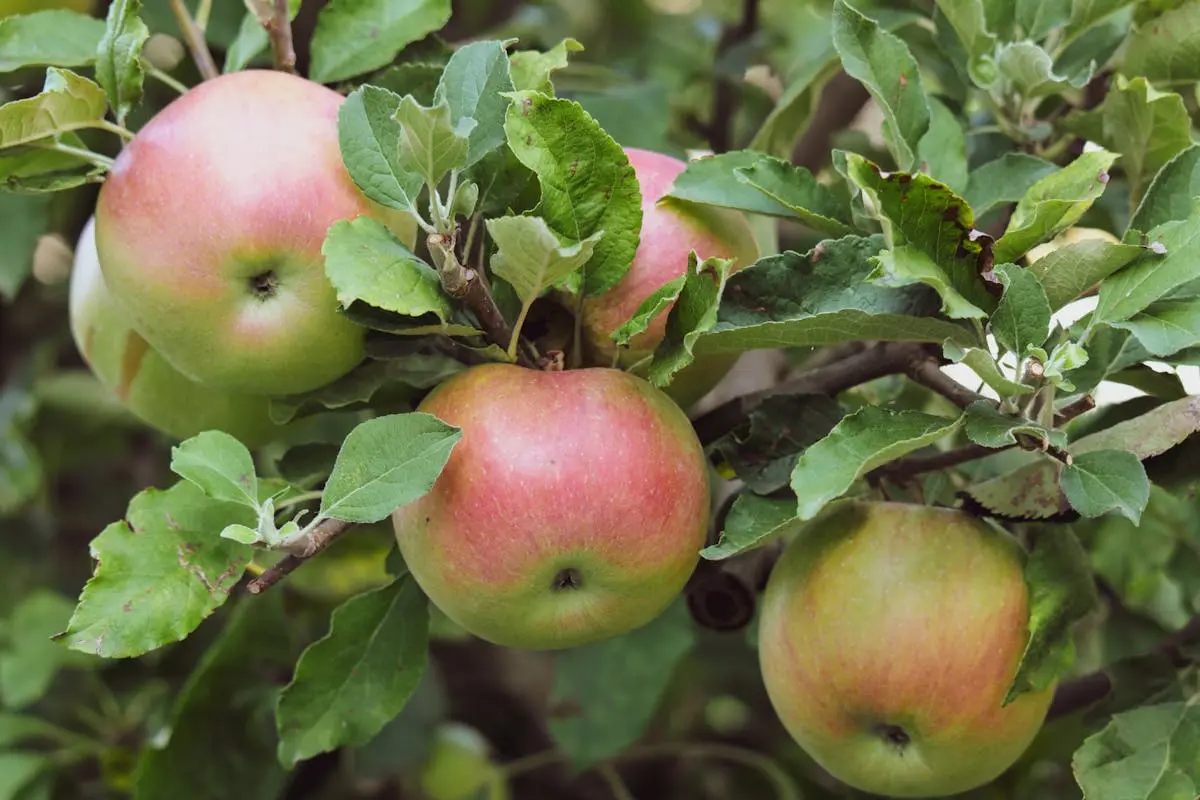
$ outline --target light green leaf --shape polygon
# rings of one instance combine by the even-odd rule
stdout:
[[[17,147],[0,156],[0,184],[7,192],[25,194],[49,194],[90,183],[97,183],[102,180],[107,168],[75,153],[69,153],[37,147]],[[87,146],[76,133],[64,133],[55,138],[59,144],[86,150]],[[3,291],[3,278],[0,274],[0,292]],[[0,273],[4,270],[0,264]]]
[[[1135,245],[1120,244],[1098,239],[1086,239],[1058,248],[1028,265],[1028,270],[1040,280],[1051,309],[1056,311],[1081,296],[1087,291],[1146,252],[1145,248]]]
[[[1004,294],[989,322],[991,331],[1001,345],[1019,357],[1025,356],[1029,346],[1040,347],[1049,335],[1052,312],[1046,294],[1036,274],[1014,264],[999,264],[993,269],[1004,287]]]
[[[804,524],[797,518],[795,501],[768,498],[749,493],[743,493],[737,497],[726,518],[724,527],[716,544],[705,547],[700,553],[703,558],[716,561],[725,559],[788,535]]]
[[[1072,759],[1072,770],[1087,800],[1125,800],[1129,798],[1145,798],[1149,800],[1170,800],[1200,796],[1200,776],[1196,767],[1200,737],[1200,706],[1190,700],[1141,707],[1114,715],[1105,728],[1085,740]]]
[[[1004,91],[1017,94],[1026,100],[1034,99],[1048,95],[1080,88],[1086,83],[1090,75],[1072,76],[1061,75],[1055,72],[1053,58],[1045,49],[1030,40],[1003,44],[997,49],[996,64]]]
[[[584,241],[599,231],[605,232],[582,271],[582,292],[589,297],[599,295],[619,282],[628,270],[639,243],[642,217],[640,189],[633,169],[621,147],[577,103],[530,91],[513,92],[507,113],[505,128],[509,146],[518,159],[538,176],[542,199],[537,211],[555,233],[571,241]]]
[[[367,197],[390,208],[416,213],[418,200],[423,184],[422,176],[408,167],[401,154],[401,125],[396,119],[402,98],[391,91],[366,84],[351,93],[339,108],[338,123],[340,151],[350,176]]]
[[[946,186],[956,193],[962,193],[967,187],[969,182],[965,132],[962,122],[937,97],[931,97],[929,101],[931,116],[929,128],[919,141],[917,150],[920,170]]]
[[[736,150],[725,153],[697,158],[688,161],[685,170],[678,175],[666,196],[690,202],[723,207],[751,213],[790,218],[796,216],[793,211],[766,191],[756,187],[743,175],[765,159],[770,158],[768,163],[781,165],[780,169],[785,169],[788,162],[748,150]],[[828,193],[829,202],[837,203],[831,192],[823,187],[813,187],[814,194],[821,197]],[[843,218],[847,213],[839,208],[837,218]]]
[[[660,287],[640,304],[632,317],[613,331],[611,337],[620,347],[628,347],[633,339],[646,331],[654,319],[669,308],[677,301],[687,281],[686,274],[673,279]]]
[[[1037,181],[1057,171],[1059,166],[1034,156],[1023,153],[1007,153],[980,166],[971,172],[964,196],[976,217],[980,217],[1000,204],[1018,202]]]
[[[1200,295],[1178,299],[1165,299],[1154,302],[1127,321],[1113,323],[1113,327],[1130,331],[1148,352],[1156,356],[1165,357],[1200,343]]]
[[[903,41],[841,0],[835,0],[833,15],[833,42],[846,72],[865,86],[883,111],[885,122],[885,139],[899,167],[905,171],[915,166],[918,143],[930,126],[930,109],[916,61]]]
[[[1180,152],[1160,169],[1149,186],[1129,224],[1129,230],[1149,231],[1169,221],[1186,219],[1192,211],[1193,198],[1200,195],[1200,145],[1193,145]]]
[[[1066,435],[1062,431],[1052,430],[1023,417],[1003,413],[990,403],[982,400],[972,403],[966,410],[965,432],[971,441],[984,447],[997,448],[1018,444],[1017,434],[1028,435],[1040,440],[1046,440],[1058,447],[1066,445]]]
[[[374,522],[386,518],[397,508],[419,498],[428,492],[440,474],[462,432],[429,414],[415,412],[377,417],[359,424],[344,441],[322,496],[320,515],[352,522]]]
[[[33,785],[35,781],[40,775],[53,769],[53,762],[49,754],[18,752],[0,752],[0,800],[23,800],[23,792]]]
[[[450,300],[441,287],[440,280],[435,270],[416,256],[385,227],[373,218],[360,216],[352,220],[339,220],[330,227],[322,248],[327,276],[337,293],[338,301],[345,307],[358,300],[372,307],[412,317],[434,314],[440,322],[446,322],[452,315]]]
[[[96,57],[96,79],[106,92],[119,124],[124,125],[127,114],[142,100],[145,71],[141,58],[142,48],[151,33],[140,17],[141,0],[114,0],[108,10],[105,33],[98,46]]]
[[[511,77],[516,90],[529,90],[551,95],[555,94],[551,78],[552,73],[568,67],[568,54],[572,52],[580,52],[584,50],[583,44],[572,38],[565,38],[552,48],[545,52],[531,50],[517,51],[510,56]]]
[[[1165,251],[1164,256],[1148,253],[1106,280],[1101,284],[1098,303],[1094,313],[1094,321],[1112,323],[1129,319],[1172,291],[1200,277],[1200,203],[1196,204],[1189,219],[1167,222],[1149,232],[1146,237],[1154,248]]]
[[[1072,507],[1085,517],[1095,517],[1114,509],[1137,524],[1148,501],[1150,485],[1144,468],[1137,455],[1126,450],[1099,450],[1077,455],[1072,463],[1063,469],[1060,479],[1060,485]]]
[[[696,642],[693,624],[685,603],[677,601],[655,620],[622,636],[561,652],[555,658],[555,676],[550,713],[550,732],[555,741],[579,768],[585,768],[620,753],[640,738],[656,711],[676,667]]]
[[[297,664],[293,680],[280,695],[276,713],[279,734],[278,761],[290,770],[297,762],[340,747],[365,745],[403,709],[425,670],[428,657],[429,608],[427,600],[411,575],[403,574],[388,585],[352,597],[333,611],[328,633],[307,648]]]
[[[206,495],[214,500],[232,502],[254,508],[258,508],[258,482],[252,454],[238,439],[221,431],[213,430],[200,433],[172,448],[171,470],[199,487]]]
[[[505,143],[504,121],[509,100],[502,94],[513,91],[508,55],[502,42],[493,40],[470,43],[456,50],[446,65],[439,82],[434,99],[435,107],[444,101],[449,105],[451,124],[457,127],[463,119],[471,119],[476,123],[470,131],[465,167],[480,161],[483,156]]]
[[[399,124],[400,163],[405,170],[420,175],[429,186],[436,186],[449,171],[467,166],[469,135],[477,124],[469,116],[452,123],[451,110],[445,100],[436,103],[431,107],[422,106],[410,95],[402,98],[394,117]]]
[[[1024,693],[1045,690],[1070,669],[1074,659],[1074,648],[1071,632],[1072,625],[1097,608],[1098,598],[1087,555],[1073,531],[1068,527],[1046,525],[1039,528],[1024,572],[1029,594],[1030,618],[1028,625],[1029,639],[1004,703],[1008,704]]]
[[[1033,392],[1035,388],[1011,379],[1005,375],[989,351],[978,347],[963,348],[950,339],[942,344],[945,357],[956,363],[962,363],[969,367],[984,383],[995,391],[1002,397],[1015,397]]]
[[[988,31],[985,9],[982,0],[937,0],[937,9],[949,22],[962,43],[968,57],[968,70],[973,81],[980,87],[986,87],[992,83],[980,70],[982,58],[991,56],[996,46],[996,37]]]
[[[387,65],[406,46],[443,27],[451,16],[451,0],[332,0],[320,11],[311,43],[312,59],[310,78],[318,83],[334,83]]]
[[[1050,239],[1075,224],[1103,191],[1109,179],[1108,170],[1119,155],[1103,150],[1097,150],[1084,153],[1062,169],[1039,180],[1027,191],[1018,204],[1002,237],[995,243],[994,256],[997,263],[1012,262],[1035,246]]]
[[[1109,91],[1102,105],[1094,110],[1068,115],[1063,127],[1122,155],[1120,165],[1129,180],[1132,202],[1138,201],[1149,182],[1162,167],[1175,156],[1193,144],[1190,118],[1182,97],[1174,92],[1160,92],[1152,88],[1144,77],[1130,79],[1118,74],[1115,84]]]
[[[107,98],[103,89],[95,83],[68,70],[52,67],[47,70],[43,91],[36,96],[0,105],[0,150],[27,144],[70,131],[94,126],[103,119],[107,108]]]
[[[89,65],[94,61],[99,43],[105,31],[104,23],[89,15],[62,9],[52,9],[0,18],[0,74],[28,67],[41,66],[75,67]]]
[[[91,543],[90,552],[99,563],[92,578],[88,581],[62,639],[71,649],[111,658],[135,657],[184,638],[227,599],[253,555],[251,548],[218,537],[218,532],[231,523],[255,525],[255,513],[244,506],[212,500],[193,484],[183,480],[167,490],[145,489],[132,499],[125,520],[111,524]]]
[[[947,418],[915,411],[892,411],[868,405],[842,420],[829,435],[807,449],[801,456],[792,474],[791,487],[798,497],[797,515],[800,520],[811,520],[831,501],[843,495],[860,476],[886,463],[947,436],[963,425],[964,417]]]
[[[846,221],[848,214],[840,200],[825,186],[819,183],[808,169],[772,157],[762,156],[746,166],[735,169],[735,179],[746,183],[775,201],[789,212],[791,216],[818,232],[834,236],[842,236],[853,231]]]
[[[694,250],[690,253],[685,283],[668,315],[664,338],[656,348],[647,373],[650,383],[660,387],[668,386],[676,374],[694,361],[694,349],[697,338],[712,328],[717,320],[718,309],[733,260],[712,257],[700,263]]]
[[[1190,84],[1200,79],[1200,57],[1196,43],[1200,34],[1200,4],[1189,2],[1180,5],[1133,29],[1128,39],[1124,56],[1123,71],[1128,74],[1142,76],[1155,83],[1178,84]]]

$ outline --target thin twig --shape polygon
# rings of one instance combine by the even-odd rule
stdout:
[[[986,457],[1012,448],[1017,445],[1007,445],[997,448],[990,448],[972,443],[956,449],[923,456],[918,455],[897,459],[874,470],[874,475],[894,479],[937,471]]]
[[[1096,408],[1096,399],[1091,395],[1085,395],[1060,409],[1056,414],[1054,419],[1056,426],[1061,426],[1074,419]]]
[[[203,80],[214,79],[220,75],[204,38],[204,33],[192,17],[182,0],[170,0],[172,10],[185,42]]]
[[[942,395],[961,408],[965,409],[974,402],[981,401],[994,405],[993,401],[967,388],[942,371],[937,360],[927,355],[914,359],[910,362],[905,371],[912,380]]]
[[[255,13],[259,21],[267,33],[271,44],[273,60],[276,69],[287,73],[296,74],[296,60],[288,5],[288,0],[255,0]]]
[[[319,524],[309,535],[302,549],[285,557],[247,584],[247,591],[252,594],[259,594],[277,583],[311,558],[322,552],[329,547],[340,537],[352,528],[352,523],[334,519],[327,519]]]
[[[707,125],[693,118],[690,122],[693,128],[707,139],[710,147],[716,153],[724,153],[732,147],[732,132],[738,104],[738,87],[734,80],[726,76],[718,76],[714,90],[712,116]],[[737,25],[725,27],[717,46],[717,58],[724,56],[738,45],[750,39],[757,29],[759,17],[759,0],[743,0],[741,18]]]

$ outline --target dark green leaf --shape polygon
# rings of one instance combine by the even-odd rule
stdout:
[[[1185,3],[1144,24],[1135,27],[1127,42],[1122,70],[1127,74],[1142,76],[1155,83],[1188,84],[1200,80],[1200,54],[1197,50],[1197,43],[1200,39],[1200,3]]]
[[[565,651],[557,655],[555,663],[555,681],[550,714],[550,730],[554,739],[578,767],[587,767],[617,754],[638,740],[654,715],[677,665],[692,648],[695,640],[691,617],[684,603],[676,602],[657,618],[646,625],[622,636]]]
[[[0,74],[32,66],[48,66],[71,67],[88,65],[95,59],[97,48],[105,30],[104,24],[96,18],[69,10],[51,9],[27,14],[7,16],[0,20]]]
[[[276,715],[280,737],[277,760],[289,770],[299,761],[344,746],[362,746],[371,740],[403,707],[415,689],[426,667],[429,619],[428,602],[411,576],[405,574],[386,586],[357,595],[333,611],[328,634],[307,648],[296,666],[295,677],[280,695]]]
[[[441,28],[449,20],[451,13],[451,0],[333,0],[320,11],[311,44],[312,56],[311,79],[321,83],[332,83],[385,66],[406,46]]]
[[[38,493],[44,483],[43,464],[38,452],[28,437],[27,429],[37,407],[35,401],[27,391],[20,386],[11,385],[0,390],[0,515],[8,515],[17,511]]]
[[[1094,321],[1111,323],[1127,320],[1176,289],[1200,277],[1200,204],[1196,205],[1189,219],[1166,222],[1148,233],[1148,240],[1155,249],[1166,250],[1163,256],[1148,253],[1103,282],[1099,292],[1099,301],[1094,313]]]
[[[401,155],[401,127],[396,118],[402,98],[393,92],[367,84],[351,93],[339,109],[338,122],[340,150],[350,176],[367,197],[388,207],[415,213],[423,182],[421,176],[407,166]]]
[[[44,696],[60,669],[66,667],[91,665],[93,659],[68,650],[52,640],[53,636],[64,629],[71,615],[74,603],[56,592],[42,588],[28,595],[15,608],[7,621],[8,637],[7,645],[0,644],[0,708],[20,709],[38,701]],[[0,734],[0,749],[4,748],[5,742]]]
[[[1040,440],[1046,440],[1059,447],[1066,445],[1066,436],[1062,431],[1052,430],[1023,417],[1002,413],[993,405],[985,401],[976,401],[967,407],[965,429],[968,438],[973,442],[989,448],[998,448],[1017,443],[1017,434],[1028,435]]]
[[[968,69],[972,79],[978,86],[988,86],[992,82],[980,70],[988,67],[982,67],[981,62],[985,57],[990,58],[996,46],[996,38],[988,29],[984,5],[982,0],[937,0],[938,11],[948,20],[962,44],[968,58]],[[977,209],[975,213],[983,213]]]
[[[594,248],[593,255],[583,269],[583,294],[595,297],[620,281],[628,270],[640,240],[641,196],[636,176],[623,151],[577,103],[529,91],[512,92],[505,127],[509,146],[518,159],[537,174],[542,192],[539,214],[555,232],[571,241],[582,241],[601,230],[606,233]]]
[[[678,299],[688,279],[688,275],[684,274],[664,284],[642,302],[632,317],[612,331],[611,338],[621,347],[629,346],[632,339],[645,332],[655,318],[673,305]]]
[[[1038,531],[1033,548],[1025,567],[1025,579],[1029,592],[1030,619],[1028,626],[1030,636],[1012,684],[1005,700],[1005,706],[1025,692],[1044,690],[1067,672],[1074,660],[1074,646],[1071,634],[1072,625],[1096,609],[1098,597],[1086,554],[1073,531],[1068,527],[1042,526]]]
[[[990,328],[999,343],[1020,358],[1026,355],[1028,347],[1040,347],[1046,340],[1050,333],[1051,308],[1044,290],[1036,274],[1013,264],[999,264],[993,270],[1004,286],[1004,294],[990,320]]]
[[[1096,517],[1114,509],[1137,524],[1148,501],[1150,485],[1144,468],[1137,455],[1126,450],[1097,450],[1075,456],[1073,463],[1066,466],[1060,475],[1060,485],[1070,505],[1084,517]]]
[[[1072,15],[1073,0],[1016,0],[1016,21],[1030,38],[1040,40],[1054,29],[1067,23]]]
[[[509,101],[502,93],[513,91],[508,55],[502,42],[489,40],[470,43],[456,50],[444,69],[434,99],[434,105],[444,101],[449,105],[451,123],[456,126],[465,118],[473,119],[476,123],[469,133],[466,166],[476,163],[489,152],[505,143],[505,114]]]
[[[398,98],[411,94],[417,102],[427,106],[433,104],[433,99],[445,65],[437,63],[407,62],[393,65],[371,77],[368,86],[385,89],[397,95],[396,106],[398,108]]]
[[[789,211],[792,216],[814,230],[833,236],[840,236],[851,232],[850,226],[844,221],[848,216],[847,211],[829,189],[816,181],[815,177],[807,169],[779,159],[764,156],[735,171],[736,178],[768,196]]]
[[[1173,355],[1181,350],[1200,344],[1200,296],[1192,296],[1184,298],[1158,300],[1125,322],[1114,323],[1114,327],[1130,331],[1150,354],[1162,357]]]
[[[1037,157],[1022,153],[1007,153],[1001,157],[982,165],[971,172],[964,196],[976,216],[980,217],[998,205],[1018,202],[1036,182],[1058,170],[1056,165]]]
[[[827,436],[810,447],[800,456],[791,478],[791,486],[798,499],[798,517],[802,520],[811,520],[831,501],[843,495],[860,476],[888,462],[934,442],[952,433],[962,425],[964,417],[948,418],[915,411],[891,411],[873,406],[865,406],[840,422]]]
[[[1146,252],[1144,248],[1134,245],[1120,244],[1098,239],[1085,239],[1056,249],[1029,264],[1028,271],[1039,278],[1052,311],[1057,310],[1079,297],[1103,280]]]
[[[656,348],[647,372],[650,382],[660,387],[669,385],[676,374],[693,362],[695,342],[717,322],[719,305],[733,261],[726,259],[710,258],[700,263],[694,250],[690,253],[685,283],[668,315],[664,338]]]
[[[49,220],[50,198],[45,196],[24,196],[0,192],[0,240],[5,244],[0,250],[0,297],[10,300],[14,298],[31,271],[34,252],[38,237],[44,232]]]
[[[968,169],[965,132],[962,123],[941,100],[931,97],[929,101],[931,114],[930,127],[920,140],[917,149],[920,169],[956,193],[962,193],[968,186]]]
[[[98,46],[96,57],[96,80],[104,88],[119,124],[123,125],[127,115],[142,99],[145,71],[141,57],[143,46],[151,33],[140,17],[141,0],[114,0],[108,10],[105,33]]]
[[[833,15],[833,41],[846,72],[865,86],[883,111],[885,123],[885,138],[899,168],[907,171],[915,166],[919,141],[930,126],[930,109],[917,64],[904,42],[841,0],[835,0]]]
[[[804,524],[795,517],[796,506],[794,501],[765,498],[747,492],[738,496],[728,514],[718,542],[701,550],[701,557],[710,560],[722,560],[788,535]]]

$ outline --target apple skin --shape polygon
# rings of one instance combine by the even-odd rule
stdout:
[[[734,271],[749,265],[759,258],[759,250],[747,220],[737,212],[665,197],[679,174],[687,167],[686,162],[667,155],[635,148],[624,148],[638,181],[642,196],[642,223],[639,244],[630,268],[620,282],[600,296],[583,300],[582,326],[590,363],[611,365],[618,349],[610,333],[631,318],[643,301],[662,286],[686,272],[693,248],[702,261],[707,257],[735,258]],[[701,356],[663,390],[685,409],[708,392],[728,372],[737,358],[737,353]],[[628,367],[650,355],[665,336],[667,311],[662,312],[621,354],[619,364]]]
[[[139,420],[180,440],[207,430],[221,430],[236,437],[249,447],[257,447],[268,442],[284,429],[270,420],[269,398],[258,395],[238,395],[196,383],[178,372],[129,325],[129,314],[107,288],[98,262],[93,218],[88,220],[77,244],[69,291],[69,314],[71,331],[78,350],[94,374]]]
[[[568,648],[622,634],[654,619],[677,597],[693,571],[706,538],[710,512],[708,473],[703,451],[684,413],[667,397],[644,380],[623,371],[604,368],[543,372],[504,363],[472,367],[436,387],[418,408],[462,429],[462,436],[430,493],[394,511],[393,522],[400,551],[418,584],[447,617],[472,634],[498,645],[541,650]],[[573,570],[574,586],[555,585]]]
[[[1008,533],[957,510],[896,503],[847,501],[835,504],[797,534],[774,569],[764,594],[759,629],[759,658],[768,695],[784,726],[806,752],[835,777],[862,791],[892,797],[939,797],[963,792],[990,782],[1012,765],[1027,748],[1043,723],[1054,688],[1022,695],[1004,708],[1002,704],[1027,643],[1028,593],[1023,577],[1024,551]]]
[[[15,15],[29,14],[39,11],[55,9],[65,9],[90,14],[94,8],[93,0],[0,0],[0,18]]]
[[[340,313],[335,291],[326,278],[321,250],[328,227],[336,221],[368,214],[389,225],[409,245],[415,237],[415,221],[409,215],[384,209],[361,194],[342,165],[336,116],[344,97],[318,83],[277,71],[247,69],[200,83],[156,114],[121,151],[99,194],[96,211],[98,251],[105,280],[131,314],[134,327],[182,374],[211,386],[247,394],[284,395],[312,390],[343,376],[363,358],[365,330]]]

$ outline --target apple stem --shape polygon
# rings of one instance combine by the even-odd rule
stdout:
[[[192,17],[182,0],[170,0],[172,10],[189,51],[203,80],[208,80],[218,77],[219,73],[204,38],[204,32]]]
[[[289,11],[289,4],[287,0],[255,0],[255,13],[266,32],[271,43],[273,62],[277,70],[296,75],[295,64],[296,60]]]
[[[325,519],[308,533],[298,551],[287,555],[274,565],[252,580],[247,586],[248,593],[258,594],[276,584],[308,560],[322,552],[333,544],[339,538],[353,528],[353,523],[335,519]]]

